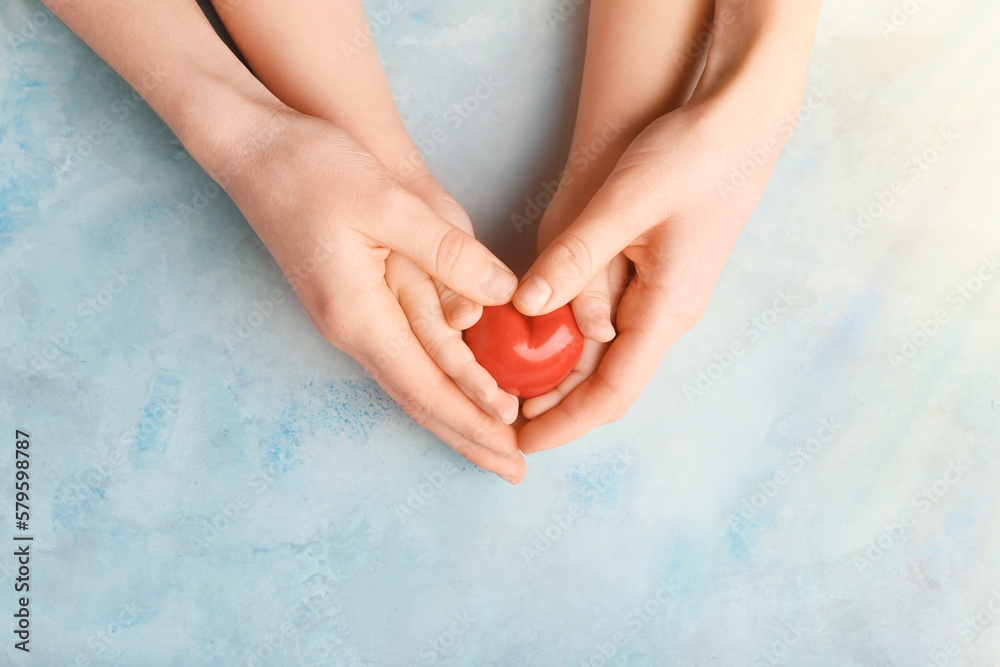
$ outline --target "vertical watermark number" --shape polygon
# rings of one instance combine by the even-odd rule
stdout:
[[[30,435],[18,429],[15,435],[15,527],[17,531],[14,536],[14,552],[18,565],[18,575],[15,579],[14,590],[17,595],[14,634],[19,641],[15,642],[14,647],[25,652],[29,652],[30,630],[29,591],[30,593],[30,542],[33,538],[25,533],[29,530],[30,512],[30,457]]]

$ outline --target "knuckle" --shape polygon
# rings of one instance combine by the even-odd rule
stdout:
[[[610,311],[611,307],[611,300],[609,295],[605,290],[587,288],[577,298],[580,307],[587,315],[598,316],[603,313]]]
[[[586,243],[576,235],[566,232],[553,241],[551,248],[552,256],[557,264],[564,269],[568,269],[575,272],[579,276],[588,276],[592,271],[593,259],[590,251]]]
[[[494,441],[497,441],[497,432],[499,428],[499,423],[489,418],[484,416],[477,417],[476,421],[472,426],[472,431],[469,438],[472,442],[488,449],[495,449]]]
[[[478,393],[490,389],[490,385],[492,378],[483,370],[474,357],[471,352],[459,352],[459,357],[456,361],[453,371],[453,377],[457,383],[470,390]],[[474,402],[479,403],[478,398]]]
[[[419,426],[430,429],[435,421],[434,413],[435,407],[433,397],[444,395],[446,379],[443,378],[433,386],[428,387],[426,391],[422,390],[417,393],[407,393],[399,402],[400,406]]]
[[[476,460],[475,451],[473,447],[462,443],[451,443],[450,445],[455,451],[466,459],[475,464]]]
[[[469,236],[457,228],[453,227],[444,233],[438,245],[434,265],[439,275],[449,274],[457,268],[462,258],[469,250]]]
[[[445,312],[455,305],[466,299],[439,281],[434,280],[435,287],[438,297],[439,312],[443,314]]]
[[[628,407],[622,404],[616,404],[614,409],[609,415],[608,419],[608,423],[613,423],[619,421],[626,415],[628,411]]]
[[[326,336],[333,342],[339,344],[348,344],[353,341],[355,329],[343,318],[337,317],[328,317],[323,320],[323,325],[326,330]]]
[[[455,299],[459,295],[448,287],[448,286],[436,279],[432,279],[440,301],[443,304],[448,303]]]
[[[428,302],[421,306],[416,312],[408,313],[408,320],[414,333],[420,340],[429,340],[434,338],[433,334],[437,325],[441,320],[443,316],[443,312],[439,303],[435,302]]]
[[[707,310],[708,304],[708,300],[696,299],[692,299],[676,304],[672,314],[674,319],[686,330],[693,328],[704,316]]]
[[[356,194],[355,205],[366,208],[374,223],[361,231],[369,235],[372,230],[381,230],[382,235],[391,229],[398,229],[404,221],[413,219],[419,206],[413,195],[391,180],[391,175],[379,173]],[[380,232],[376,232],[376,236],[380,236]],[[386,240],[380,237],[380,241]]]
[[[479,445],[484,447],[489,445],[490,437],[489,431],[484,426],[480,425],[473,430],[471,441]]]
[[[430,421],[430,419],[426,412],[414,407],[409,409],[403,408],[415,423],[422,428],[427,428]]]
[[[471,351],[467,346],[464,345],[456,350],[458,375],[470,383],[475,379],[482,368]],[[488,376],[487,372],[484,377]]]
[[[446,336],[435,336],[429,338],[424,342],[423,346],[428,355],[444,370],[447,365],[447,345],[450,339]]]
[[[400,406],[406,414],[410,416],[419,426],[426,428],[430,421],[430,416],[428,410],[428,403],[425,398],[418,396],[410,396],[405,398],[400,402]]]
[[[431,298],[422,306],[420,311],[424,318],[431,322],[441,322],[444,318],[444,306],[441,299],[435,299]]]
[[[449,288],[438,286],[438,314],[442,315],[447,311],[451,310],[466,303],[474,303],[465,297]]]
[[[328,341],[337,346],[354,341],[356,330],[352,318],[346,316],[347,312],[340,300],[334,297],[319,298],[314,307],[316,320],[322,328],[321,332]]]

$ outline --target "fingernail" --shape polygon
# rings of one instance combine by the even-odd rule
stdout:
[[[506,481],[512,485],[517,485],[518,481],[513,478],[504,476],[502,478]]]
[[[487,298],[496,301],[503,301],[508,298],[512,291],[516,288],[517,280],[513,274],[494,263],[490,263],[483,275],[480,285],[480,289]]]
[[[522,307],[526,310],[534,313],[541,310],[552,295],[552,287],[540,276],[534,275],[524,282],[517,290],[516,297]]]

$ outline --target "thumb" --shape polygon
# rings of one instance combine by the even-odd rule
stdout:
[[[513,303],[518,310],[529,316],[545,314],[567,303],[583,291],[599,272],[617,255],[636,238],[637,234],[627,221],[636,218],[635,211],[625,211],[620,198],[613,196],[607,185],[597,193],[574,223],[556,238],[543,250],[521,282],[513,298]]]
[[[392,218],[379,221],[372,234],[377,240],[410,259],[430,275],[455,292],[481,305],[497,305],[508,302],[517,284],[516,276],[483,245],[473,236],[438,216],[423,201],[411,194],[405,212],[396,211]]]

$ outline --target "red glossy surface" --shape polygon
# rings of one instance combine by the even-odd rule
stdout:
[[[571,371],[579,357],[583,347],[583,337],[577,326],[570,307],[566,305],[548,314],[536,317],[526,317],[509,304],[496,307],[484,307],[481,319],[465,332],[465,341],[478,361],[495,379],[502,389],[523,399],[543,394],[557,386]]]

